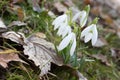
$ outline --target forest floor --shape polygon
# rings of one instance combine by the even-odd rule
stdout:
[[[54,43],[55,32],[53,32],[52,24],[52,20],[53,22],[55,16],[58,16],[64,13],[69,9],[72,7],[76,10],[83,10],[86,5],[90,5],[90,13],[88,19],[88,21],[90,21],[96,17],[100,18],[97,24],[97,27],[99,35],[98,41],[94,47],[90,43],[84,44],[86,43],[81,43],[82,47],[78,53],[78,57],[82,58],[81,59],[79,63],[78,70],[83,78],[83,75],[86,79],[91,80],[120,80],[120,15],[120,1],[118,0],[64,0],[12,0],[1,0],[0,3],[0,57],[0,80],[76,80],[78,79],[73,77],[81,77],[77,74],[73,74],[76,73],[76,69],[73,68],[68,65],[63,64],[62,66],[59,66],[59,63],[55,62],[56,64],[52,63],[50,69],[51,69],[48,73],[41,77],[40,74],[41,71],[37,65],[37,63],[28,57],[32,55],[26,55],[26,54],[30,52],[28,49],[30,45],[28,41],[28,45],[29,44],[27,47],[24,43],[24,39],[25,40],[38,43],[34,40],[37,40],[36,36],[42,38],[46,37],[45,38],[45,40]],[[85,61],[85,59],[90,59],[95,61]],[[34,47],[38,48],[38,45],[34,45]],[[27,51],[25,55],[25,53],[25,50]],[[21,35],[24,34],[25,36]]]

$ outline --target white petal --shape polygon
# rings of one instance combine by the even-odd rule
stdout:
[[[79,13],[76,13],[72,19],[72,21],[76,21],[78,17],[80,17],[81,12],[77,12]]]
[[[80,20],[81,27],[84,27],[87,21],[87,17],[83,22],[81,21]]]
[[[89,34],[89,32],[93,26],[94,25],[91,25],[87,27],[81,32],[81,38],[84,37],[88,32]]]
[[[55,25],[58,21],[59,23],[58,17],[52,22],[52,25]]]
[[[86,43],[92,39],[93,34],[91,33],[87,33],[89,34],[85,35],[84,42]]]
[[[67,47],[71,40],[73,35],[73,33],[70,34],[63,39],[59,45],[58,48],[59,51],[65,49],[63,48]]]
[[[66,29],[65,27],[64,31],[62,35],[62,38],[66,36],[66,35],[71,33],[71,27],[70,26],[66,26]]]
[[[66,23],[67,25],[67,16],[68,15],[64,14],[58,17],[53,21],[52,25],[54,25],[54,30],[55,30],[60,27],[60,26],[62,23]]]
[[[66,25],[65,24],[61,24],[59,29],[58,30],[57,35],[61,36],[63,33],[66,27]]]
[[[63,35],[62,33],[62,38],[64,38],[68,33],[68,27],[64,28]]]
[[[80,23],[81,27],[85,26],[85,25],[87,21],[87,15],[86,11],[82,11],[81,14],[80,18],[81,16]]]
[[[59,16],[53,21],[52,25],[54,25],[58,22],[62,22],[68,17],[66,16],[68,15],[64,14],[60,16]]]
[[[68,33],[70,34],[72,30],[70,26],[66,27],[68,28]]]
[[[55,30],[61,26],[59,24],[55,24],[54,26],[54,30]]]
[[[76,39],[75,35],[73,41],[70,51],[70,52],[71,57],[74,53],[76,48]]]
[[[98,36],[98,32],[95,24],[93,27],[93,32],[92,41],[92,45],[96,45],[95,44],[97,41]]]

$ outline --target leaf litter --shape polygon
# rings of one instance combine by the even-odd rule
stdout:
[[[39,34],[33,35],[29,36],[31,37],[25,38],[23,34],[18,32],[19,33],[17,33],[13,31],[8,31],[10,32],[3,33],[2,36],[3,37],[7,39],[11,39],[10,40],[19,44],[23,45],[24,50],[24,54],[27,55],[28,55],[28,59],[33,60],[36,66],[40,66],[39,67],[41,71],[40,77],[41,76],[42,76],[48,73],[49,70],[50,72],[51,66],[51,62],[60,66],[62,66],[63,65],[62,58],[57,55],[55,51],[54,45],[51,43],[43,39],[44,37],[45,39],[45,35],[42,34],[44,33],[38,33],[41,34],[41,37],[36,36]]]
[[[24,63],[26,63],[21,59],[20,59],[17,53],[18,53],[18,51],[10,49],[6,50],[0,50],[0,66],[1,64],[4,68],[8,67],[7,63],[9,63],[11,61],[18,61]]]

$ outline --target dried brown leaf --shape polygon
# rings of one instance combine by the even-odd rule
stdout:
[[[39,66],[40,70],[41,68],[41,72],[40,76],[45,75],[43,74],[47,74],[50,69],[51,65],[51,62],[56,64],[60,66],[63,64],[62,59],[57,55],[55,51],[54,46],[53,44],[45,40],[44,41],[45,35],[42,33],[38,33],[27,38],[26,39],[22,33],[18,33],[11,31],[7,32],[2,34],[3,37],[11,40],[12,41],[23,45],[24,49],[24,54],[27,55],[28,55],[29,59],[33,60],[36,66]]]
[[[13,31],[9,31],[9,32],[2,33],[2,37],[8,39],[9,39],[14,42],[21,44],[24,44],[24,35],[23,34],[19,32],[17,33]]]
[[[120,0],[108,0],[110,1],[106,0],[105,0],[106,4],[107,4],[114,9],[118,11],[119,11],[120,14]]]
[[[20,21],[14,21],[8,25],[8,27],[17,26],[24,26],[28,24]]]
[[[99,60],[104,63],[108,66],[110,66],[110,63],[108,61],[107,56],[106,56],[102,54],[95,54],[91,56]]]
[[[120,0],[94,0],[96,1],[100,4],[109,6],[110,7],[120,14]]]
[[[75,4],[71,1],[73,0],[65,0],[64,3],[67,7],[75,6]]]
[[[4,68],[8,67],[7,63],[9,63],[11,61],[17,61],[25,63],[25,62],[20,59],[18,55],[18,54],[13,53],[17,51],[13,50],[8,50],[10,51],[6,50],[8,51],[4,50],[6,51],[2,50],[2,52],[0,49],[0,54],[1,52],[0,57],[0,66],[1,64]],[[7,52],[7,53],[6,54],[6,52]],[[3,54],[2,55],[2,53],[3,53]]]
[[[40,7],[38,3],[39,3],[39,0],[31,0],[33,8],[34,11],[41,12],[41,11]]]
[[[57,11],[61,13],[61,12],[65,12],[64,13],[68,11],[67,7],[62,4],[63,3],[57,2],[53,4],[55,5],[54,6],[57,10]]]
[[[33,60],[37,67],[38,65],[41,70],[41,72],[40,76],[44,76],[42,75],[47,74],[50,69],[51,65],[51,61],[52,62],[60,66],[63,64],[62,61],[62,59],[55,53],[54,49],[54,45],[52,43],[48,42],[45,40],[34,35],[32,36],[31,36],[25,40],[25,44],[27,44],[23,46],[24,48],[24,54],[29,56],[29,59]]]
[[[98,38],[97,42],[95,43],[94,47],[102,47],[108,44],[106,40],[105,39],[101,37],[102,38]]]
[[[46,37],[47,36],[43,33],[39,32],[35,34],[35,36],[41,38],[45,39]]]

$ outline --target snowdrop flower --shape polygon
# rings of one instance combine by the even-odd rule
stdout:
[[[75,33],[72,32],[66,36],[61,42],[58,47],[59,52],[60,51],[67,47],[71,42],[72,44],[70,51],[70,53],[71,57],[74,53],[76,46],[76,38]]]
[[[84,29],[81,33],[81,38],[84,37],[84,42],[86,43],[91,40],[93,46],[94,45],[95,45],[96,42],[98,37],[98,32],[97,31],[96,24],[91,24],[91,25]]]
[[[68,15],[64,14],[58,17],[53,21],[52,25],[54,25],[54,30],[58,29],[60,27],[64,24],[68,24],[67,16]]]
[[[75,21],[80,18],[80,25],[81,27],[85,26],[85,25],[87,21],[87,12],[85,11],[81,11],[77,13],[76,13],[72,20],[73,21]]]
[[[62,35],[62,39],[63,38],[68,34],[70,34],[72,29],[71,28],[70,26],[65,24],[61,24],[61,26],[58,30],[57,34],[60,36]]]
[[[52,24],[54,25],[54,30],[58,29],[57,35],[62,36],[63,39],[67,34],[71,33],[71,29],[72,30],[70,26],[68,24],[68,16],[65,14],[64,14],[60,16],[55,19]]]

